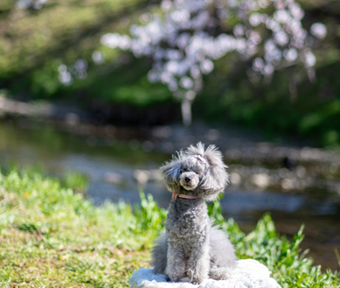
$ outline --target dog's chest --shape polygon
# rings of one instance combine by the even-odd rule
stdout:
[[[169,238],[182,238],[186,239],[191,238],[200,238],[207,234],[209,220],[206,205],[204,201],[190,200],[177,200],[172,202],[169,208],[168,214],[166,222],[166,230]]]

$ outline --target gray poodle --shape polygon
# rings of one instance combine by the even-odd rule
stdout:
[[[152,262],[155,274],[165,274],[168,280],[175,282],[190,282],[196,285],[209,278],[220,280],[227,278],[235,264],[236,258],[233,247],[225,233],[212,226],[209,218],[205,201],[214,201],[225,188],[228,182],[228,174],[225,169],[221,153],[212,144],[205,149],[203,143],[198,143],[197,146],[190,146],[186,150],[178,152],[171,161],[162,166],[160,170],[165,180],[168,190],[173,193],[172,200],[169,207],[165,226],[166,230],[157,240],[152,253]]]

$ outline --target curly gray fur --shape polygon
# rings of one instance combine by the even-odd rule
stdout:
[[[233,246],[225,233],[212,226],[209,218],[205,201],[215,200],[228,184],[228,174],[225,165],[222,160],[222,154],[212,144],[205,149],[203,143],[199,143],[195,146],[190,146],[186,150],[178,152],[172,160],[160,168],[168,190],[178,195],[189,195],[197,198],[189,199],[179,197],[172,199],[169,208],[164,231],[156,241],[152,254],[152,263],[154,267],[154,272],[158,274],[165,274],[170,281],[177,282],[187,281],[195,284],[200,283],[209,278],[220,280],[227,278],[235,264],[236,258]]]

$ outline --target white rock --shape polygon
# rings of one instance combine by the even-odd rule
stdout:
[[[134,272],[129,282],[131,288],[249,288],[247,287],[256,288],[278,288],[282,287],[276,282],[276,280],[270,277],[271,272],[269,271],[267,267],[257,261],[250,259],[245,260],[238,260],[235,268],[230,278],[226,280],[222,280],[218,281],[210,279],[198,285],[194,285],[189,283],[181,282],[173,283],[175,282],[167,282],[164,275],[156,274],[153,273],[153,269],[142,268]]]
[[[145,184],[149,179],[149,172],[145,170],[135,170],[133,174],[134,177],[137,182],[141,184]]]
[[[109,172],[104,175],[104,181],[109,183],[116,184],[121,184],[123,181],[123,176],[118,173],[114,172]]]
[[[254,184],[260,188],[266,188],[270,183],[270,178],[267,174],[263,173],[259,173],[261,174],[254,174],[252,178],[252,180],[253,184]]]
[[[240,174],[236,172],[232,172],[231,174],[230,172],[230,180],[232,184],[233,185],[237,186],[240,185],[242,180]]]

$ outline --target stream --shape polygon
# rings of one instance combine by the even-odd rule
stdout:
[[[244,232],[250,232],[260,217],[266,212],[270,212],[275,222],[277,231],[290,239],[299,229],[301,225],[305,225],[305,238],[301,246],[302,251],[309,249],[308,255],[314,259],[314,263],[322,265],[323,269],[329,268],[339,271],[339,263],[335,252],[336,248],[340,253],[340,155],[325,151],[296,145],[279,146],[265,142],[255,133],[247,132],[247,136],[235,128],[214,129],[200,125],[189,130],[180,127],[130,128],[119,128],[112,126],[103,126],[86,125],[72,121],[55,123],[17,119],[17,120],[0,120],[0,167],[5,168],[14,165],[21,168],[30,167],[39,167],[48,174],[62,177],[69,172],[78,172],[86,175],[89,183],[85,196],[98,205],[107,200],[115,202],[122,200],[134,204],[139,202],[139,188],[152,195],[161,207],[167,207],[171,196],[160,179],[157,169],[170,158],[171,153],[199,140],[205,143],[216,143],[223,153],[231,178],[231,184],[221,201],[224,216],[234,218]]]

